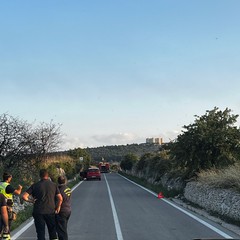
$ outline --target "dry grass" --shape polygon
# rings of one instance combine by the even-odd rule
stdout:
[[[215,169],[200,172],[198,176],[198,181],[209,185],[217,188],[232,189],[236,190],[240,192],[240,180],[239,182],[240,176],[240,164],[236,164],[227,168],[219,170]]]
[[[62,163],[67,162],[72,163],[74,162],[73,158],[69,157],[71,156],[65,155],[60,155],[58,156],[54,156],[46,157],[44,160],[43,167],[46,167],[53,163]]]

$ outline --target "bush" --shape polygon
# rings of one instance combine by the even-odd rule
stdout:
[[[212,169],[213,167],[218,168],[226,167],[235,163],[239,157],[240,147],[239,141],[240,139],[240,129],[235,126],[238,116],[231,114],[231,110],[227,108],[223,111],[222,111],[215,107],[212,111],[206,111],[205,115],[201,116],[196,116],[194,123],[183,127],[184,129],[175,142],[170,145],[170,149],[172,158],[178,166],[185,170],[189,178],[193,177],[202,170]]]
[[[59,176],[59,173],[58,172],[55,164],[50,164],[52,165],[49,165],[47,169],[49,174],[49,178],[50,177],[52,181],[56,183]]]
[[[132,154],[128,154],[123,158],[125,159],[121,161],[120,166],[123,170],[132,170],[133,167],[136,162],[137,162],[138,158],[136,155]]]
[[[76,173],[76,167],[75,169],[76,163],[74,162],[63,162],[59,164],[61,165],[60,166],[63,170],[64,168],[65,173],[67,178],[70,179],[74,177]]]
[[[229,167],[220,170],[216,169],[213,169],[205,171],[201,171],[198,175],[198,181],[203,182],[201,183],[207,184],[214,187],[218,188],[233,189],[240,192],[240,184],[239,180],[240,172],[240,165],[239,163]]]

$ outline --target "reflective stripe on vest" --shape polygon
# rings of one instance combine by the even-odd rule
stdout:
[[[0,182],[0,193],[2,193],[6,199],[11,199],[12,201],[13,197],[13,194],[9,193],[11,194],[6,193],[6,189],[8,185],[11,185],[8,183],[4,182]]]

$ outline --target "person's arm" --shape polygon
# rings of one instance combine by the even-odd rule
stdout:
[[[35,203],[36,199],[32,199],[28,197],[30,197],[30,194],[28,192],[24,192],[22,196],[22,199],[27,202],[31,203]]]
[[[1,218],[3,222],[4,226],[4,232],[8,232],[9,230],[8,221],[8,217],[7,206],[2,206],[1,209]]]
[[[60,193],[56,195],[57,201],[55,212],[57,214],[60,212],[61,206],[63,199],[61,194]]]
[[[16,195],[20,195],[22,190],[22,186],[20,185],[18,185],[17,189],[15,189],[13,193]]]

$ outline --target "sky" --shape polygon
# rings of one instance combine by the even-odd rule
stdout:
[[[145,138],[161,136],[166,143],[175,138],[181,131],[183,125],[188,125],[194,121],[194,115],[201,115],[216,106],[223,110],[227,107],[233,110],[233,114],[240,114],[240,29],[240,0],[125,0],[121,1],[101,0],[86,1],[82,0],[43,0],[39,1],[25,0],[13,1],[0,1],[0,114],[7,113],[28,121],[48,122],[52,121],[62,124],[61,129],[64,135],[63,142],[59,149],[138,143],[145,142]]]

